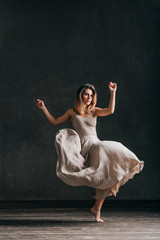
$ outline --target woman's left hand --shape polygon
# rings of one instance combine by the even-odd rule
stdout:
[[[110,92],[116,92],[117,88],[117,84],[115,83],[110,82],[109,84],[109,88]]]

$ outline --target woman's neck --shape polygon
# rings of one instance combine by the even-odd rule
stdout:
[[[85,116],[87,116],[91,114],[91,112],[88,108],[88,107],[87,105],[84,109],[83,113],[80,115]]]

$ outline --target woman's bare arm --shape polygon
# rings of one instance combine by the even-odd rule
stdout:
[[[38,99],[37,102],[38,100],[37,107],[38,107],[42,110],[44,114],[50,123],[55,126],[63,123],[70,119],[72,116],[72,109],[67,110],[63,115],[57,118],[54,117],[48,110],[45,105],[43,101]]]
[[[115,84],[114,82],[112,86],[110,85],[109,84],[110,95],[110,99],[108,108],[100,108],[96,107],[95,110],[94,115],[97,116],[106,116],[114,113],[115,107],[115,98],[117,86],[116,82]]]

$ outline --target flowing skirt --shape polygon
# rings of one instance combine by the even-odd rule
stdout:
[[[112,141],[100,141],[97,136],[89,135],[81,139],[80,138],[76,131],[67,128],[58,131],[55,138],[55,144],[58,157],[56,171],[57,175],[62,181],[71,186],[88,186],[96,189],[95,199],[101,199],[113,195],[113,191],[117,193],[119,191],[119,187],[125,184],[128,180],[133,178],[136,173],[140,173],[144,166],[144,162],[139,160],[136,155],[127,148],[122,144],[118,142]]]

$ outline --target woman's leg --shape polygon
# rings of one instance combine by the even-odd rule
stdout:
[[[94,205],[91,209],[91,211],[95,216],[97,222],[105,222],[100,218],[100,214],[101,208],[105,199],[104,197],[104,199],[96,200],[95,204]]]

